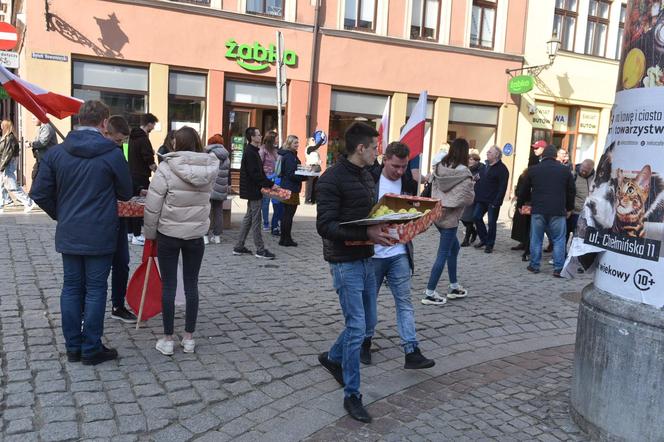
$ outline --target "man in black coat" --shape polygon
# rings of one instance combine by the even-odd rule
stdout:
[[[240,174],[240,198],[247,200],[247,210],[243,220],[238,241],[233,250],[233,255],[253,254],[253,252],[244,246],[248,234],[252,232],[254,243],[257,249],[255,255],[258,258],[274,260],[275,255],[265,248],[261,232],[261,210],[263,197],[261,189],[273,187],[274,183],[266,177],[260,156],[258,147],[263,139],[259,129],[255,127],[250,127],[245,130],[246,145],[243,151]]]
[[[539,273],[542,250],[543,235],[545,231],[549,232],[553,245],[554,277],[559,277],[563,267],[565,258],[566,228],[566,219],[571,215],[574,208],[575,190],[574,180],[569,168],[556,160],[557,148],[550,144],[544,149],[541,162],[529,168],[525,180],[522,191],[517,196],[519,206],[527,201],[531,201],[530,264],[527,268],[530,272]]]
[[[479,181],[475,188],[475,206],[473,216],[478,235],[481,242],[473,247],[478,248],[484,248],[485,253],[492,253],[495,244],[496,236],[497,222],[501,206],[503,202],[507,188],[509,177],[509,172],[507,168],[501,160],[502,154],[500,148],[496,146],[492,146],[487,152],[487,164],[485,168],[481,169]],[[484,224],[483,217],[486,212],[488,219],[488,226]]]
[[[376,283],[372,260],[374,245],[346,246],[346,241],[369,241],[384,246],[392,246],[394,242],[388,233],[382,231],[382,225],[363,226],[357,225],[343,225],[344,222],[367,218],[375,202],[375,189],[374,180],[367,168],[375,163],[378,133],[374,128],[362,123],[353,123],[345,133],[345,155],[322,175],[317,186],[317,230],[323,241],[324,259],[329,262],[334,286],[337,292],[345,321],[345,327],[330,350],[319,355],[319,361],[344,388],[344,407],[353,419],[363,422],[371,422],[371,417],[363,406],[360,391],[360,349],[366,332],[365,310],[376,311]]]

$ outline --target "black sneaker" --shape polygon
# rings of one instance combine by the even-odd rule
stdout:
[[[269,251],[270,250],[265,249],[261,252],[256,252],[256,254],[254,256],[258,258],[272,260],[277,256]]]
[[[361,346],[360,355],[360,362],[366,365],[370,365],[372,361],[371,360],[371,338],[365,338]]]
[[[111,317],[115,319],[121,320],[122,322],[129,323],[137,323],[137,317],[125,307],[123,306],[116,308],[112,308]]]
[[[328,359],[328,352],[323,352],[318,357],[319,362],[325,369],[329,371],[337,382],[343,387],[345,384],[343,378],[343,373],[342,366],[339,364]]]
[[[81,360],[81,352],[79,351],[66,351],[68,363],[69,362],[80,362]]]
[[[361,395],[357,396],[351,396],[344,398],[344,406],[345,410],[349,413],[350,417],[358,421],[365,423],[369,423],[372,421],[372,417],[369,414],[365,408],[362,403],[362,396]]]
[[[253,252],[249,249],[243,246],[244,247],[235,247],[233,250],[232,254],[237,256],[240,255],[253,254]]]
[[[540,269],[535,268],[529,265],[527,268],[528,271],[532,273],[536,274],[540,273]]]
[[[271,230],[271,234],[274,236],[281,236],[281,232],[279,228],[276,228]]]
[[[118,355],[117,351],[114,349],[110,349],[102,345],[101,349],[98,352],[91,356],[81,358],[82,365],[97,365],[104,362],[112,360],[117,359]]]
[[[492,253],[493,251],[493,246],[486,246],[484,252],[488,254]]]
[[[428,359],[422,355],[420,349],[416,347],[413,352],[405,354],[405,360],[404,369],[421,369],[430,368],[435,365],[435,361],[431,359]]]
[[[486,244],[483,242],[481,242],[475,245],[474,246],[475,249],[480,249],[486,247]]]

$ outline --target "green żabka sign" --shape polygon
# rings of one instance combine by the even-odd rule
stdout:
[[[230,39],[225,44],[227,50],[225,54],[226,59],[235,60],[239,66],[246,70],[254,72],[261,71],[267,69],[270,64],[275,64],[277,59],[276,45],[272,44],[266,48],[256,41],[253,45],[245,44],[239,45],[234,39]],[[298,55],[293,51],[289,50],[284,50],[284,64],[287,66],[293,66],[297,64]]]
[[[521,94],[526,93],[530,91],[534,88],[534,78],[529,75],[521,75],[513,78],[509,81],[508,85],[508,89],[511,94]]]

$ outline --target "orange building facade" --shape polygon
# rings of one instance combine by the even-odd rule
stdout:
[[[276,71],[274,62],[276,31],[283,33],[286,53],[287,101],[284,107],[284,133],[305,138],[318,128],[328,132],[329,142],[321,152],[325,165],[332,164],[343,147],[343,130],[354,121],[378,122],[390,97],[390,142],[397,138],[421,91],[428,91],[427,134],[421,169],[428,170],[431,159],[450,138],[463,136],[482,153],[493,144],[515,143],[519,107],[507,90],[508,76],[504,70],[522,67],[528,0],[346,0],[332,1],[290,0],[197,0],[181,1],[147,0],[61,0],[48,2],[27,1],[20,4],[20,76],[49,90],[86,99],[103,99],[115,113],[123,114],[136,126],[140,113],[151,112],[161,121],[150,136],[156,151],[169,130],[190,124],[205,138],[220,132],[233,152],[232,167],[238,169],[242,151],[242,133],[249,124],[265,131],[277,128]],[[33,139],[37,131],[24,111],[19,117],[23,139]],[[62,132],[70,130],[75,122],[69,119],[55,122]],[[29,171],[32,158],[26,158],[24,166]]]

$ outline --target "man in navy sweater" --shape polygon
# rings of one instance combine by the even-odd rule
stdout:
[[[484,248],[486,253],[492,253],[495,244],[497,221],[500,210],[507,188],[509,177],[509,172],[507,168],[501,160],[502,152],[497,146],[492,146],[487,152],[487,163],[485,168],[480,170],[480,176],[478,184],[476,187],[475,206],[473,216],[480,242],[474,248]],[[488,214],[488,230],[483,219],[485,214]]]

